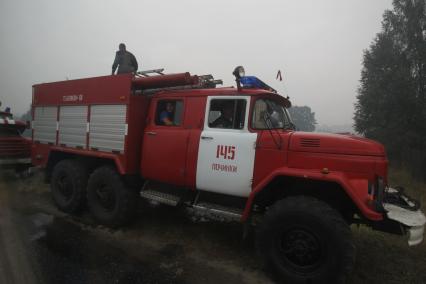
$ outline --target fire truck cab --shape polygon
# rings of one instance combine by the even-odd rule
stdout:
[[[141,72],[135,77],[130,74],[83,79],[33,85],[32,163],[45,169],[55,202],[61,210],[71,213],[80,210],[86,203],[98,222],[111,226],[118,226],[128,221],[133,214],[138,196],[170,205],[182,205],[209,212],[225,215],[249,225],[256,223],[256,246],[268,266],[285,280],[294,283],[304,282],[322,283],[343,281],[353,263],[354,251],[349,225],[353,223],[365,223],[377,229],[409,235],[409,245],[415,245],[422,241],[426,219],[415,201],[387,184],[387,160],[384,147],[377,142],[351,135],[308,133],[296,131],[287,110],[291,105],[290,101],[255,77],[243,75],[243,70],[240,66],[234,72],[238,87],[215,88],[219,81],[209,76],[193,76],[188,73],[162,75],[162,70]]]
[[[26,124],[20,121],[16,121],[11,113],[7,112],[0,111],[0,169],[14,169],[18,172],[22,171],[27,168],[31,165],[30,152],[30,139],[25,138],[21,135],[26,128]]]

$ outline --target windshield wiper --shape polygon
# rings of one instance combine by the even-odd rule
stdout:
[[[283,127],[284,130],[289,129],[296,131],[297,131],[297,128],[295,124],[293,123],[290,115],[287,108],[284,108],[283,113],[286,118],[286,119],[288,123],[285,123]]]
[[[278,149],[281,149],[282,147],[282,138],[277,129],[276,128],[272,128],[272,121],[270,114],[266,110],[264,117],[263,115],[263,119],[272,138],[274,142]],[[274,129],[278,134],[279,138],[279,142],[277,142],[272,132],[272,129]],[[268,122],[269,121],[270,124],[268,124]],[[265,117],[266,115],[266,119]],[[268,119],[268,121],[266,120]]]

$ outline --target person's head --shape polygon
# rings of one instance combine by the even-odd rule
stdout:
[[[167,102],[166,107],[166,111],[170,113],[174,111],[174,104],[171,102]]]
[[[120,43],[119,46],[119,50],[122,51],[126,51],[126,47],[124,43]]]

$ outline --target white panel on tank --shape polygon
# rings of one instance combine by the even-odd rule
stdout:
[[[59,131],[58,144],[73,147],[79,146],[84,147],[86,146],[86,142],[87,114],[88,106],[63,106],[60,108],[59,121]]]
[[[101,151],[117,151],[124,152],[124,144],[126,132],[126,113],[127,109],[126,105],[95,105],[91,107],[90,120],[89,148],[95,148]]]
[[[56,138],[57,116],[57,106],[53,107],[35,107],[34,110],[33,128],[34,132],[34,141],[38,141],[38,142],[47,144],[48,143],[56,143]]]

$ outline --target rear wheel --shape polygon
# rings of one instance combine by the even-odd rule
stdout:
[[[87,193],[88,205],[90,210],[98,222],[104,225],[115,227],[128,223],[135,213],[136,202],[137,198],[135,191],[126,187],[120,176],[113,167],[107,166],[102,166],[94,171],[90,176],[87,189]]]
[[[287,283],[339,283],[344,282],[353,265],[355,253],[350,229],[338,212],[333,209],[327,204],[314,198],[298,196],[300,197],[290,197],[280,201],[270,207],[257,231],[256,245],[266,264],[279,278]]]
[[[74,213],[79,211],[85,203],[86,193],[86,188],[88,176],[87,169],[84,164],[76,160],[63,160],[58,163],[54,167],[51,179],[51,192],[56,205],[61,210],[68,213]]]

